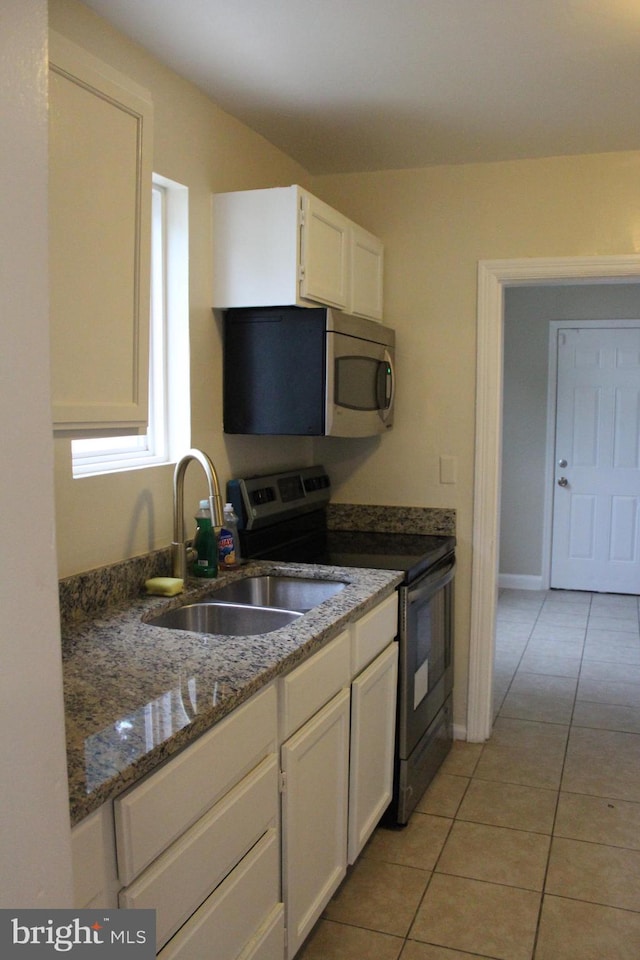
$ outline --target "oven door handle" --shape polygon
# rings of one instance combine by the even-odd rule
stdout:
[[[409,604],[421,602],[429,598],[452,581],[455,575],[456,565],[455,557],[446,563],[432,571],[428,571],[422,578],[407,587],[407,599]]]

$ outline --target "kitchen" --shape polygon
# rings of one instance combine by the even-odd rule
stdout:
[[[457,724],[464,728],[469,634],[475,404],[476,272],[478,259],[634,254],[637,250],[637,188],[640,154],[628,152],[351,174],[313,176],[106,24],[80,3],[65,0],[49,4],[50,25],[151,90],[155,104],[156,170],[190,187],[190,317],[193,444],[209,451],[223,477],[300,463],[323,462],[331,474],[337,501],[455,508],[458,540],[456,703]],[[405,389],[398,397],[395,429],[380,442],[223,437],[220,405],[211,402],[212,388],[221,389],[219,336],[211,317],[210,193],[299,182],[384,239],[386,248],[386,315],[397,329]],[[52,453],[55,461],[57,576],[63,577],[152,550],[171,540],[171,467],[105,479],[72,481],[68,440],[56,439]],[[54,507],[46,467],[48,459],[18,438],[8,460],[41,482],[35,487],[17,478],[4,495],[11,519],[6,529],[5,587],[17,590],[22,612],[32,601],[31,526],[40,510],[51,569],[41,574],[51,615],[54,556],[52,549]],[[18,330],[6,346],[21,374],[6,400],[7,422],[31,415],[46,448],[42,389],[36,372],[47,369],[45,351],[26,379]],[[15,628],[10,635],[12,658],[5,676],[10,687],[36,663],[56,663],[50,618],[29,631],[50,639],[15,644]],[[46,845],[53,863],[42,862],[38,884],[43,903],[60,902],[66,856],[63,831],[52,830]],[[23,903],[33,898],[33,858],[16,851],[8,859],[16,864]],[[26,788],[42,796],[56,782],[59,824],[65,787],[59,768],[48,768],[47,786]],[[45,745],[50,764],[62,754],[58,706],[50,705],[54,723],[40,722],[60,734]],[[33,36],[44,42],[45,3],[15,5],[34,13]],[[441,483],[438,463],[442,455],[457,459],[456,483]],[[39,249],[41,268],[46,260],[39,239],[23,256],[31,266]],[[7,804],[10,822],[20,822],[18,797]],[[35,341],[46,339],[46,325],[33,331]],[[4,769],[23,766],[9,753]],[[210,144],[210,149],[192,150],[193,143]],[[14,715],[13,692],[5,703]],[[16,12],[16,30],[26,27]],[[35,740],[38,734],[37,710],[33,722]],[[44,841],[42,824],[33,834]],[[50,808],[44,797],[39,812]]]

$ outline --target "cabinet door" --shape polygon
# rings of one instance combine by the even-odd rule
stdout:
[[[346,873],[349,742],[349,690],[343,690],[283,745],[281,758],[284,783],[282,807],[283,857],[283,886],[288,936],[287,958],[293,957]]]
[[[351,224],[351,297],[350,310],[353,314],[376,320],[382,320],[383,314],[383,245],[381,240],[355,224]]]
[[[71,836],[74,888],[74,906],[79,909],[90,908],[102,908],[115,909],[118,904],[117,894],[120,886],[117,875],[112,803],[108,802],[74,827]]]
[[[395,736],[398,644],[394,642],[364,671],[352,683],[352,693],[348,857],[349,863],[353,864],[370,836],[392,798]]]
[[[300,294],[302,298],[345,309],[349,299],[349,257],[350,223],[345,217],[319,199],[301,190],[302,213]]]
[[[148,93],[61,36],[50,33],[49,189],[52,386],[54,425],[61,429],[81,431],[115,428],[129,434],[146,429],[148,400],[148,350],[150,295],[150,219],[152,180],[152,106]]]

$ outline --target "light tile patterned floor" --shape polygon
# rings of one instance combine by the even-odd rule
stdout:
[[[495,728],[487,745],[457,743],[404,831],[379,828],[334,898],[298,957],[305,960],[637,960],[640,956],[640,625],[638,597],[560,591],[538,592],[503,590],[499,598],[494,691]]]

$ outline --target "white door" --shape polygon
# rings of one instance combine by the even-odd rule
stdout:
[[[640,593],[640,327],[600,328],[559,328],[557,336],[558,367],[551,577],[551,586],[555,588],[624,593]]]

